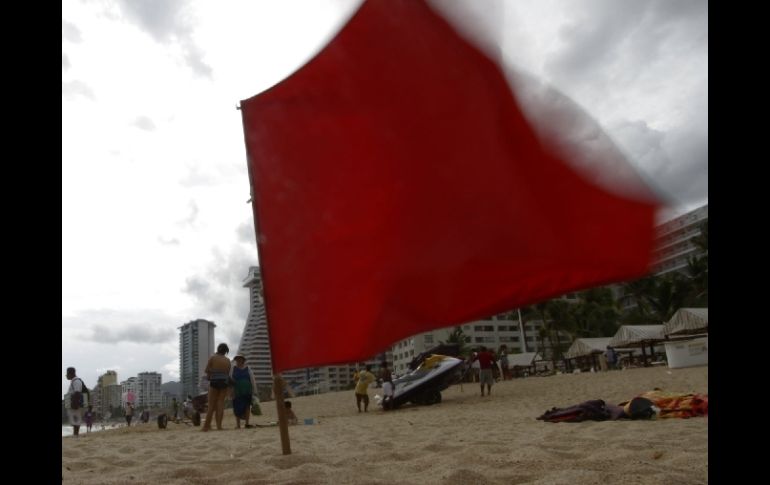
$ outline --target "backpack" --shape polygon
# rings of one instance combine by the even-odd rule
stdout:
[[[86,386],[86,383],[79,377],[75,378],[80,381],[80,385],[83,389],[82,392],[77,392],[73,393],[72,409],[78,409],[86,407],[91,400],[91,393]],[[75,402],[75,396],[80,397],[80,403]]]
[[[90,401],[90,391],[87,387],[85,383],[82,379],[78,378],[80,380],[82,387],[82,391],[83,393],[88,395]]]

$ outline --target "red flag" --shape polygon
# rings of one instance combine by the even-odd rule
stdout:
[[[241,103],[274,371],[363,360],[410,335],[492,315],[577,289],[638,277],[648,272],[652,251],[655,200],[624,197],[586,179],[562,154],[565,148],[546,146],[522,112],[500,66],[461,36],[445,19],[422,2],[408,1],[367,1],[317,57],[279,84]]]

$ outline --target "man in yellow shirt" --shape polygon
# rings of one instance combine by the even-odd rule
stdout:
[[[364,370],[359,373],[358,380],[355,389],[356,401],[359,414],[361,411],[361,403],[363,400],[364,406],[364,412],[367,412],[369,403],[368,388],[370,384],[376,380],[374,374],[370,372],[371,368],[371,365],[366,365]]]

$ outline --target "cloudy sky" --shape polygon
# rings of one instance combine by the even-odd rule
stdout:
[[[104,370],[115,369],[121,381],[142,371],[162,371],[164,382],[178,379],[178,326],[198,317],[217,323],[217,341],[227,341],[235,351],[248,313],[248,290],[241,287],[249,266],[257,263],[242,126],[237,103],[279,82],[319,51],[359,4],[359,0],[245,1],[211,2],[179,0],[63,0],[62,15],[62,392],[66,392],[65,367],[73,365],[90,386]],[[578,0],[517,0],[495,6],[504,30],[504,55],[522,69],[564,92],[594,117],[653,185],[673,202],[672,215],[708,202],[708,10],[706,1]]]

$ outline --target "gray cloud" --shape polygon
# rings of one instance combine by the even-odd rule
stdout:
[[[240,244],[235,244],[226,254],[215,248],[212,254],[212,258],[201,273],[192,275],[186,279],[183,291],[193,296],[197,303],[197,311],[202,315],[208,315],[217,325],[218,341],[226,341],[233,351],[238,344],[249,312],[249,289],[243,287],[243,281],[247,275],[249,267],[256,265],[256,248],[246,248]]]
[[[554,84],[570,91],[590,112],[602,114],[605,121],[612,120],[612,125],[604,127],[633,163],[670,203],[689,206],[707,202],[708,194],[708,3],[700,0],[619,2],[612,0],[588,0],[580,2],[564,2],[562,12],[567,20],[559,32],[560,47],[547,54],[544,64],[546,74]],[[646,103],[661,110],[647,119],[620,119],[630,103]]]
[[[183,43],[185,50],[185,60],[190,68],[200,77],[213,78],[213,71],[211,67],[202,61],[204,54],[199,47],[190,41],[188,41]]]
[[[248,221],[241,224],[236,228],[237,239],[239,242],[248,244],[255,245],[256,239],[254,224],[252,221]]]
[[[184,187],[211,186],[217,185],[218,176],[211,173],[203,172],[201,169],[200,164],[195,163],[187,164],[187,172],[183,178],[178,182]]]
[[[144,116],[140,116],[132,122],[132,126],[133,126],[146,131],[154,131],[156,128],[154,122],[148,117]]]
[[[176,246],[180,245],[180,242],[178,238],[167,238],[162,236],[158,236],[158,240],[162,245],[167,246]]]
[[[176,332],[172,329],[154,329],[152,323],[148,321],[133,321],[124,323],[123,327],[118,329],[101,325],[94,325],[92,328],[92,335],[85,337],[89,340],[101,343],[113,343],[128,342],[149,344],[160,343],[165,343],[171,340],[176,336]]]
[[[151,35],[157,42],[164,43],[176,42],[183,48],[185,61],[190,68],[198,75],[204,77],[212,77],[212,68],[202,61],[203,53],[192,39],[193,26],[184,1],[180,0],[167,0],[159,2],[152,0],[120,0],[118,4],[126,18]]]
[[[91,87],[79,80],[74,81],[64,82],[62,84],[62,97],[72,99],[81,96],[94,100],[96,99]]]
[[[199,209],[195,201],[196,200],[190,200],[189,206],[190,208],[190,215],[183,220],[179,224],[183,226],[193,226],[197,219],[199,213]]]
[[[626,82],[631,82],[657,63],[672,55],[680,56],[684,51],[701,52],[707,44],[708,18],[708,4],[699,0],[673,2],[657,0],[633,2],[619,2],[612,0],[594,0],[582,2],[564,2],[573,20],[564,25],[559,33],[563,48],[552,55],[546,64],[546,70],[558,81],[574,81],[588,77],[594,83],[620,78]],[[676,40],[679,52],[674,53],[667,50],[671,40]]]
[[[128,342],[148,344],[157,344],[173,342],[176,335],[176,328],[181,324],[178,318],[173,317],[155,309],[139,309],[127,311],[123,310],[93,309],[79,312],[73,316],[62,318],[62,328],[79,328],[79,334],[78,338],[92,342],[113,344],[123,342]]]
[[[73,24],[62,19],[62,39],[70,41],[70,42],[79,43],[82,41],[81,34],[78,28]]]

